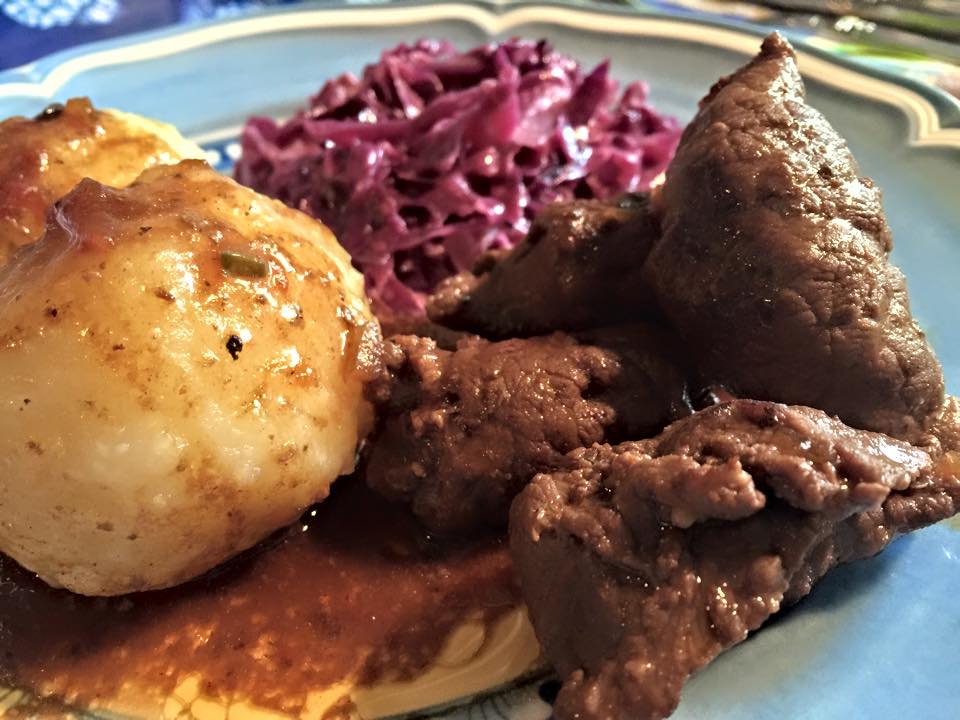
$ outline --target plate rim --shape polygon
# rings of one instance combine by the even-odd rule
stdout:
[[[691,42],[690,28],[697,27],[696,42],[750,56],[756,52],[758,40],[771,30],[750,22],[649,11],[631,7],[601,7],[563,0],[528,0],[521,2],[478,0],[451,0],[435,3],[413,0],[387,4],[357,4],[349,0],[323,4],[309,3],[292,8],[272,8],[249,16],[193,22],[84,44],[46,56],[28,64],[0,72],[0,98],[33,98],[52,101],[57,92],[75,76],[101,68],[160,58],[180,52],[259,35],[289,31],[349,27],[414,25],[430,21],[466,21],[490,35],[504,34],[525,22],[544,22],[586,31]],[[797,51],[803,75],[827,86],[892,107],[907,117],[909,123],[908,146],[960,148],[960,100],[920,81],[838,56],[788,32]],[[202,143],[225,137],[239,128],[225,128],[190,138]]]

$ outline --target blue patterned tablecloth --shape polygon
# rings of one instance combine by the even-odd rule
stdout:
[[[241,14],[266,6],[293,4],[300,0],[0,0],[0,70],[25,64],[45,55],[79,44],[191,21]]]

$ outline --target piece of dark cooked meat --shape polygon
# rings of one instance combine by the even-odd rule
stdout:
[[[513,503],[510,524],[511,549],[534,627],[547,655],[565,681],[555,708],[557,720],[651,720],[671,714],[689,675],[764,623],[778,609],[803,597],[832,566],[878,553],[896,536],[948,517],[960,509],[960,463],[952,453],[935,457],[900,440],[848,427],[816,409],[740,400],[707,409],[673,424],[657,438],[613,447],[602,445],[572,452],[573,469],[537,476]]]
[[[725,385],[738,396],[819,407],[853,426],[916,440],[938,412],[943,400],[942,370],[910,312],[905,281],[900,271],[890,264],[891,236],[881,208],[880,192],[869,179],[858,176],[857,165],[845,143],[819,112],[807,106],[794,52],[785,39],[775,34],[766,39],[757,58],[712,89],[684,133],[661,192],[662,234],[648,257],[644,274],[669,319],[699,357],[706,377]]]
[[[439,348],[446,350],[454,350],[458,342],[472,335],[440,325],[421,315],[388,315],[379,317],[383,337],[387,338],[402,335],[412,335],[432,339]]]
[[[454,352],[439,349],[434,341],[416,336],[394,337],[388,353],[389,378],[372,392],[379,416],[379,427],[369,446],[364,471],[367,483],[385,496],[405,502],[428,528],[443,532],[469,532],[482,527],[505,527],[510,501],[537,472],[569,466],[568,451],[597,442],[653,435],[674,419],[690,413],[684,377],[670,359],[669,338],[654,328],[636,326],[591,334],[591,345],[563,334],[491,343],[476,337],[461,340]]]
[[[500,338],[544,334],[557,330],[574,330],[609,325],[651,316],[654,306],[652,295],[644,289],[640,276],[643,262],[659,230],[646,195],[633,194],[614,201],[584,200],[550,204],[540,211],[527,238],[507,254],[479,264],[474,273],[464,273],[444,281],[428,302],[428,315],[437,323],[492,338]]]

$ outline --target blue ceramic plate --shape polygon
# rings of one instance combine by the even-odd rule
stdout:
[[[250,114],[288,115],[327,78],[375,60],[382,48],[421,37],[443,37],[463,48],[510,35],[544,37],[588,65],[609,57],[620,80],[646,79],[656,108],[687,120],[707,87],[755,53],[762,33],[755,29],[652,15],[638,15],[554,5],[420,4],[301,10],[150,34],[66,52],[0,75],[0,116],[34,113],[50,101],[86,94],[99,106],[116,107],[171,122],[211,150],[211,158],[228,166],[239,127]],[[832,572],[806,600],[742,645],[724,655],[688,684],[676,720],[807,719],[935,720],[960,717],[960,687],[956,675],[960,649],[960,525],[942,524],[898,541],[880,557]],[[865,71],[800,45],[801,64],[811,100],[849,141],[864,170],[885,189],[886,209],[897,243],[894,255],[909,279],[914,309],[940,356],[951,392],[960,392],[960,324],[957,320],[960,267],[960,116],[956,103],[930,89]],[[550,709],[539,699],[536,684],[526,684],[434,717],[544,720]]]

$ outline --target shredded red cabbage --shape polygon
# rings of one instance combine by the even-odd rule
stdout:
[[[327,83],[310,100],[309,109],[280,124],[264,116],[249,119],[242,133],[242,154],[235,171],[237,180],[318,218],[331,228],[365,276],[368,292],[378,310],[420,314],[426,296],[442,278],[469,268],[487,250],[510,247],[524,237],[536,212],[546,203],[574,198],[605,198],[627,191],[643,190],[665,168],[679,140],[680,128],[675,119],[658,115],[646,102],[646,84],[631,82],[617,100],[617,83],[610,78],[606,61],[586,75],[574,60],[553,50],[548,43],[514,40],[458,53],[448,42],[424,41],[386,51],[378,63],[366,67],[360,80],[348,73]]]

